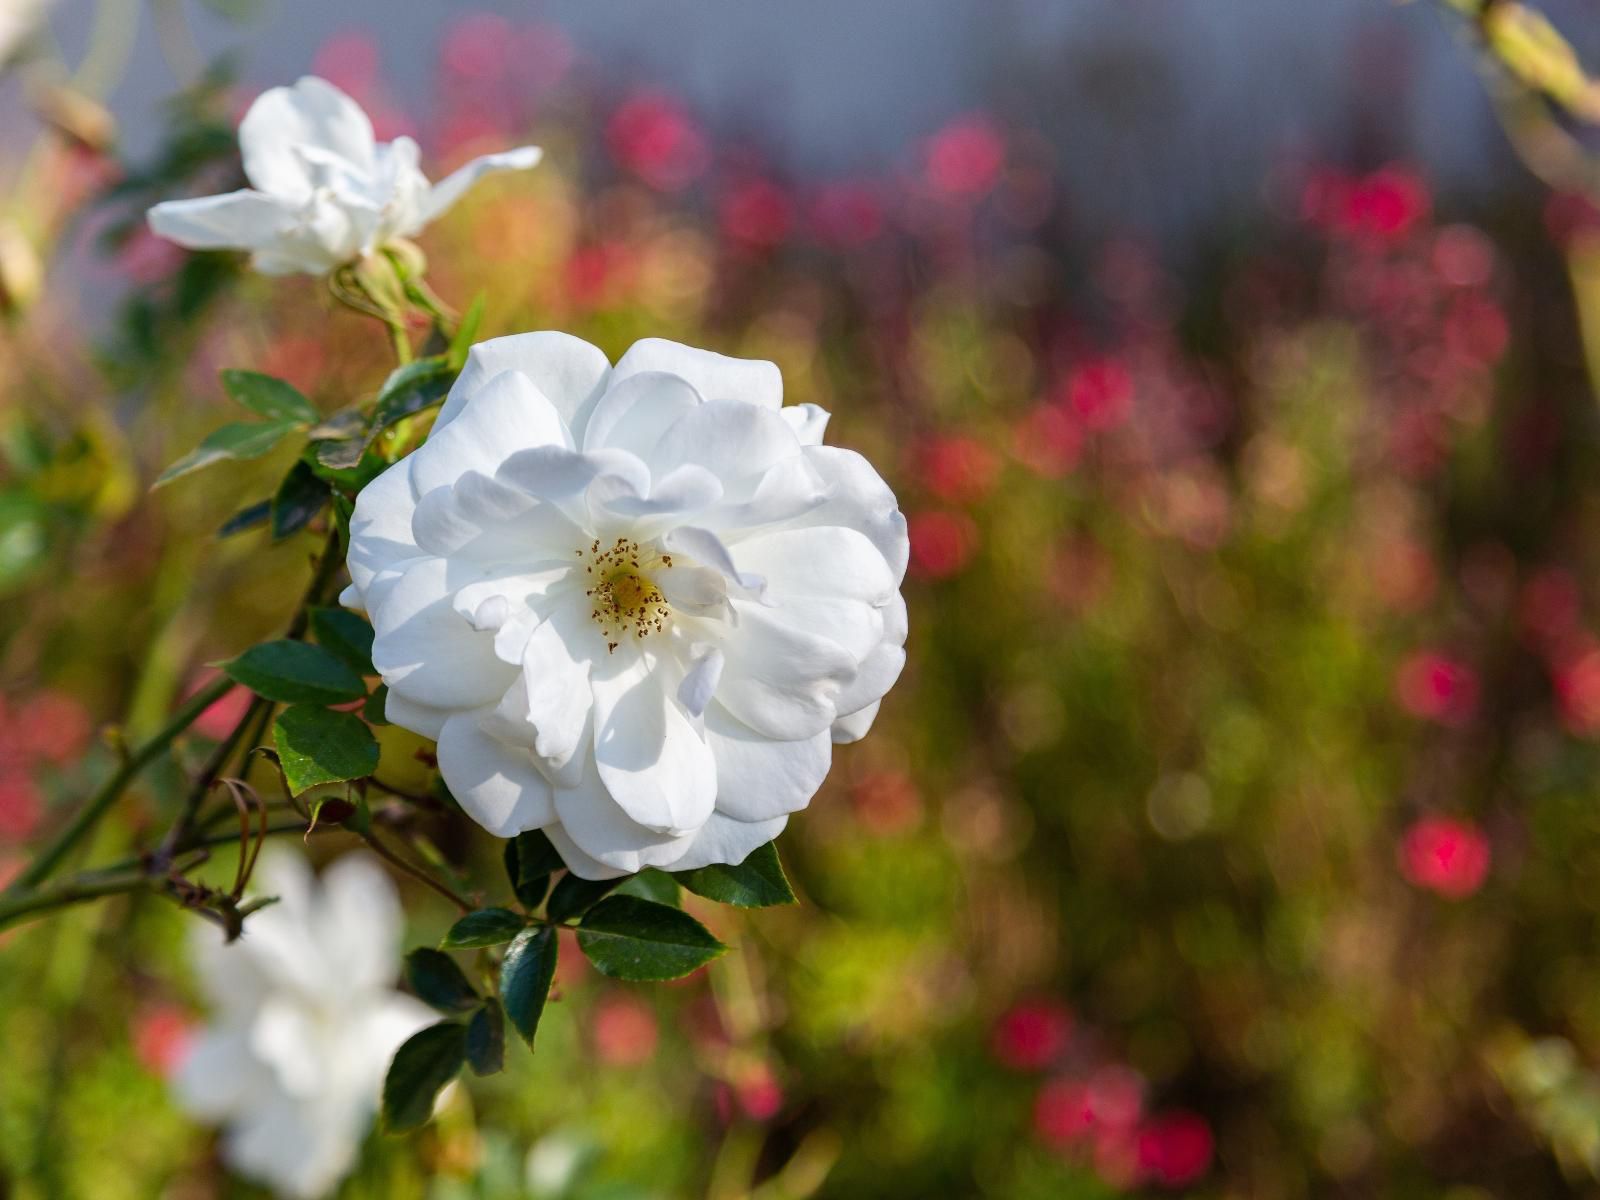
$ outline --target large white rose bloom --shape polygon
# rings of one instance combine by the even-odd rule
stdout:
[[[306,76],[292,86],[267,90],[252,105],[238,128],[244,171],[253,187],[222,195],[159,203],[148,212],[149,225],[156,234],[193,249],[239,249],[253,252],[252,266],[267,274],[324,273],[372,253],[394,239],[411,237],[457,201],[481,176],[494,171],[534,167],[543,153],[533,146],[478,158],[433,186],[419,168],[419,145],[408,136],[377,144],[369,116],[344,92],[318,77]]]
[[[832,744],[862,737],[905,662],[906,608],[898,590],[908,558],[905,522],[887,485],[860,454],[820,444],[828,414],[813,405],[784,407],[778,368],[653,339],[636,343],[613,368],[599,349],[563,333],[540,331],[476,345],[427,442],[361,492],[351,526],[347,604],[367,609],[377,632],[372,658],[388,686],[388,719],[438,741],[439,770],[466,812],[499,837],[542,827],[576,875],[601,879],[652,867],[676,870],[741,861],[810,801],[829,769]]]
[[[190,1045],[171,1082],[178,1103],[198,1119],[226,1126],[222,1152],[230,1167],[286,1196],[309,1200],[329,1194],[351,1167],[378,1105],[384,1075],[393,1053],[412,1034],[435,1019],[423,1004],[392,989],[398,972],[402,917],[394,887],[376,863],[360,855],[346,856],[315,880],[304,858],[281,850],[264,853],[255,876],[255,890],[280,899],[247,919],[240,940],[226,945],[219,929],[199,926],[193,952],[204,989],[214,1009],[214,1022]]]

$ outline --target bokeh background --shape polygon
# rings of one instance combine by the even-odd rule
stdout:
[[[276,457],[149,494],[149,480],[226,417],[216,369],[242,365],[288,377],[330,411],[370,393],[387,367],[383,340],[305,281],[251,278],[228,256],[188,256],[141,232],[148,202],[232,186],[232,124],[257,90],[314,71],[361,99],[385,136],[415,134],[435,175],[475,154],[534,139],[548,150],[537,172],[484,185],[425,236],[434,287],[457,306],[487,295],[486,333],[560,327],[617,352],[655,334],[780,363],[789,399],[832,409],[830,440],[863,450],[893,483],[911,523],[911,664],[867,742],[840,751],[828,785],[779,843],[805,904],[789,911],[701,913],[737,951],[677,987],[614,985],[568,954],[536,1056],[456,1094],[424,1135],[371,1141],[343,1195],[427,1200],[1205,1196],[1514,1198],[1600,1194],[1600,459],[1591,355],[1600,343],[1600,215],[1588,199],[1534,179],[1504,133],[1468,29],[1437,3],[1130,0],[416,5],[59,0],[38,55],[0,83],[0,875],[116,762],[105,725],[144,735],[221,659],[275,630],[299,588],[313,541],[214,536],[226,516],[266,495],[288,463]],[[163,1078],[201,1015],[172,906],[121,899],[0,936],[0,1197],[253,1196],[166,1097]],[[176,800],[176,767],[153,774],[101,831],[90,862],[146,845]],[[444,860],[494,896],[497,845],[420,817]],[[1582,51],[1600,50],[1592,5],[1544,5]],[[451,911],[409,884],[412,944],[439,936]],[[385,769],[429,780],[416,746],[388,732]],[[231,727],[232,696],[182,752]]]

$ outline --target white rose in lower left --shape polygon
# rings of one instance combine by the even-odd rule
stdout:
[[[393,989],[399,972],[402,916],[395,888],[379,866],[365,855],[346,856],[317,878],[300,855],[277,850],[265,852],[255,874],[254,892],[279,899],[246,920],[242,937],[228,945],[214,926],[199,925],[194,944],[196,967],[214,1018],[194,1039],[170,1081],[179,1104],[195,1118],[224,1127],[223,1155],[230,1168],[291,1198],[310,1200],[330,1194],[354,1163],[378,1107],[383,1079],[392,1055],[408,1037],[434,1019],[424,1004]]]

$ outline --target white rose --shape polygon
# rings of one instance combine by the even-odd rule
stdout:
[[[179,1104],[199,1119],[226,1126],[222,1153],[232,1168],[286,1196],[307,1200],[329,1194],[351,1167],[378,1105],[382,1082],[392,1055],[409,1036],[435,1019],[425,1005],[392,989],[398,971],[402,917],[394,887],[376,863],[362,856],[346,856],[315,881],[303,857],[274,849],[264,854],[256,873],[257,889],[279,901],[248,917],[240,940],[228,945],[214,926],[199,926],[194,951],[201,982],[215,1011],[213,1023],[192,1042],[171,1082]]]
[[[493,171],[534,167],[543,153],[533,146],[478,158],[433,186],[420,170],[418,144],[408,136],[377,144],[369,117],[349,96],[321,78],[306,76],[291,87],[270,89],[253,103],[238,129],[244,170],[253,187],[222,195],[159,203],[147,215],[153,232],[192,249],[239,249],[253,252],[252,266],[267,274],[324,274],[371,253],[394,239],[411,237],[458,200],[482,175]]]
[[[0,0],[0,67],[4,67],[20,51],[41,25],[53,0]]]
[[[352,520],[347,603],[367,609],[377,632],[372,658],[388,685],[388,719],[437,740],[440,772],[465,811],[499,837],[542,827],[575,873],[586,878],[741,861],[808,803],[829,769],[832,744],[862,737],[905,662],[906,608],[898,590],[909,552],[904,520],[887,485],[858,453],[820,445],[827,414],[812,404],[783,408],[778,368],[653,339],[636,343],[613,368],[594,346],[558,332],[502,337],[475,347],[427,442],[362,491]]]

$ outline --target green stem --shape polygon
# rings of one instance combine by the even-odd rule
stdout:
[[[0,931],[20,922],[27,917],[76,905],[87,901],[130,892],[148,886],[148,877],[141,872],[136,874],[94,876],[70,880],[52,887],[30,891],[16,896],[0,895]]]
[[[223,677],[196,693],[178,712],[169,724],[131,755],[90,799],[77,815],[18,877],[4,894],[11,895],[34,888],[51,874],[112,806],[142,769],[161,755],[181,733],[209,707],[235,686],[232,680]]]

